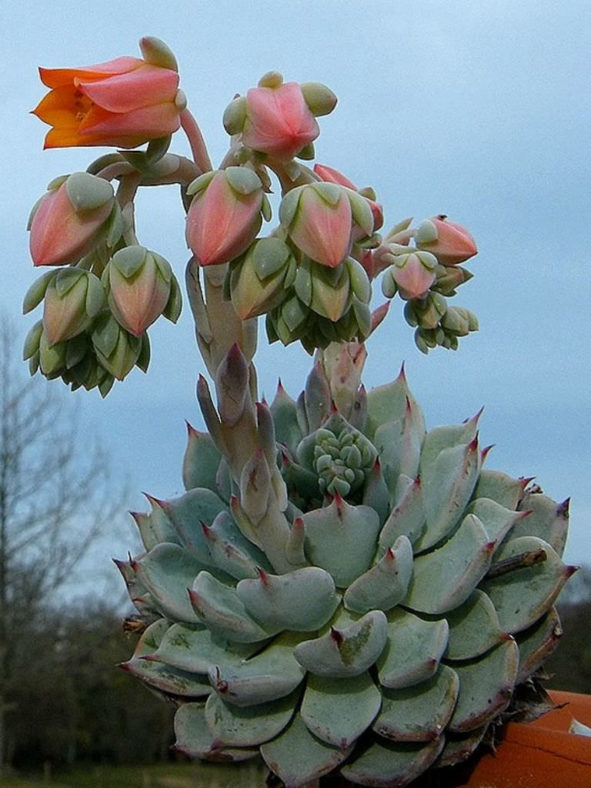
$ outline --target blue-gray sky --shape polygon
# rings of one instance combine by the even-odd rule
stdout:
[[[547,0],[416,0],[412,3],[372,0],[362,4],[345,0],[236,1],[184,0],[159,4],[60,0],[45,3],[5,1],[0,12],[1,114],[3,165],[1,226],[3,253],[0,305],[26,330],[33,318],[19,318],[22,296],[35,275],[28,258],[25,225],[30,207],[55,175],[82,169],[103,149],[41,150],[46,127],[28,113],[45,92],[37,77],[36,66],[84,65],[138,52],[137,41],[142,35],[158,35],[174,49],[180,63],[182,84],[217,162],[228,145],[220,114],[236,92],[246,92],[266,70],[280,69],[288,80],[325,82],[340,96],[337,111],[322,120],[316,158],[345,172],[356,184],[374,186],[385,209],[387,225],[412,214],[417,220],[441,212],[471,228],[481,252],[469,265],[475,276],[455,300],[478,313],[482,331],[463,340],[457,354],[440,349],[424,357],[414,348],[411,329],[402,321],[400,301],[394,303],[386,323],[370,342],[365,385],[374,386],[394,377],[402,360],[431,426],[459,421],[486,405],[481,422],[483,442],[496,444],[487,466],[533,477],[557,500],[572,495],[572,529],[566,555],[571,562],[591,561],[591,498],[589,446],[591,435],[588,229],[590,224],[589,171],[591,5],[585,0],[573,0],[561,6]],[[184,418],[201,427],[194,395],[196,374],[204,369],[195,349],[188,309],[176,327],[162,321],[152,332],[153,360],[147,377],[137,370],[104,401],[95,393],[74,395],[90,428],[101,432],[117,467],[130,476],[133,488],[164,497],[181,492],[180,469],[185,439]],[[182,212],[174,188],[142,196],[138,204],[139,239],[168,258],[181,278],[186,258]],[[293,397],[300,391],[310,360],[300,348],[265,347],[263,336],[257,364],[263,393],[272,398],[278,374]],[[123,556],[132,536],[111,547],[112,553]],[[179,134],[172,148],[185,153],[187,145]],[[143,508],[139,494],[130,496],[130,508]]]

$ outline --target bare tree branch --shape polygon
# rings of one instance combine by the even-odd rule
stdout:
[[[114,485],[110,475],[108,458],[98,443],[82,432],[74,400],[63,397],[54,384],[28,378],[16,345],[15,334],[7,319],[0,317],[0,774],[6,753],[6,707],[16,675],[16,646],[20,638],[48,608],[57,591],[70,579],[85,555],[100,535],[110,531],[122,512],[124,495],[121,484]]]

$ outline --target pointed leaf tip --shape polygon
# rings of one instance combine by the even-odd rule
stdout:
[[[570,496],[562,502],[557,506],[556,515],[563,518],[567,519],[569,515],[570,501]]]

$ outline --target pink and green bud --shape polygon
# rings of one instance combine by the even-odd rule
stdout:
[[[245,146],[261,153],[280,159],[290,159],[297,155],[318,137],[319,129],[314,113],[309,107],[301,85],[293,82],[284,83],[282,77],[275,72],[270,72],[260,80],[258,87],[248,90],[246,96],[235,99],[224,113],[224,125],[229,134],[242,134],[242,141]],[[311,97],[313,91],[309,91],[309,98],[317,109],[326,109],[328,105],[324,99],[316,106]]]
[[[417,247],[430,252],[435,255],[440,264],[450,266],[463,262],[477,254],[477,248],[474,240],[466,228],[456,223],[448,221],[445,215],[439,215],[420,223],[416,231],[415,240]]]
[[[391,298],[397,288],[403,300],[424,298],[433,284],[437,280],[435,271],[437,264],[436,258],[428,252],[419,251],[395,256],[394,263],[387,271],[382,282],[382,288],[385,295]]]
[[[128,332],[110,315],[104,313],[97,321],[91,337],[97,359],[101,366],[115,378],[122,381],[137,363],[142,363],[141,354],[146,352],[146,344]]]
[[[106,301],[103,287],[99,278],[91,272],[74,268],[67,268],[57,272],[47,288],[45,294],[43,320],[44,332],[50,345],[71,339],[87,329],[104,306]]]
[[[323,181],[338,184],[359,193],[367,199],[374,219],[374,226],[373,230],[376,231],[383,225],[383,214],[382,207],[375,199],[375,193],[370,189],[359,190],[349,179],[337,170],[326,165],[319,164],[315,164],[313,168],[316,175]]]
[[[84,172],[77,172],[64,179],[58,179],[50,184],[48,193],[43,196],[33,211],[29,226],[30,232],[30,250],[34,265],[60,265],[76,262],[89,252],[97,241],[97,236],[109,218],[115,202],[113,187],[108,181]]]
[[[178,319],[180,308],[173,316],[165,314],[173,291],[174,276],[170,265],[163,257],[140,246],[129,246],[118,251],[109,262],[103,275],[103,280],[108,290],[109,306],[114,316],[121,326],[138,338],[163,313],[174,322]]]
[[[180,128],[180,114],[184,108],[184,101],[180,99],[178,88],[179,78],[174,57],[166,45],[156,39],[146,38],[140,42],[145,58],[121,57],[93,66],[74,68],[40,69],[41,80],[50,90],[32,113],[52,127],[45,139],[45,148],[106,145],[132,149],[145,142],[168,136]]]
[[[249,248],[243,258],[235,263],[230,275],[230,292],[232,303],[239,317],[243,320],[263,314],[280,304],[286,296],[286,279],[290,270],[295,268],[295,261],[288,245],[278,238],[270,237],[257,240]]]
[[[314,261],[331,268],[338,266],[349,254],[353,238],[360,231],[365,237],[373,233],[374,219],[367,201],[351,189],[333,183],[319,182],[295,188],[286,194],[280,206],[279,215],[281,223],[287,231],[293,243],[307,256]]]
[[[253,171],[245,167],[228,167],[227,169],[205,174],[196,179],[188,188],[188,195],[194,195],[187,215],[186,234],[187,242],[199,264],[206,266],[225,263],[234,259],[244,252],[255,238],[261,226],[263,215],[268,218],[269,206],[261,181]]]

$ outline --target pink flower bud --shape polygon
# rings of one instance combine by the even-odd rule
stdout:
[[[73,173],[56,188],[49,191],[41,200],[34,212],[30,227],[30,250],[34,265],[60,265],[77,262],[90,250],[96,241],[96,235],[109,216],[114,204],[114,193],[111,184],[103,179],[86,173]]]
[[[43,320],[44,331],[50,345],[71,339],[86,330],[103,307],[105,302],[104,290],[98,277],[90,272],[69,267],[61,270],[55,274],[45,293]]]
[[[356,191],[357,187],[347,178],[337,170],[326,165],[319,164],[315,164],[313,168],[314,172],[322,181],[335,183],[346,187]]]
[[[313,261],[332,268],[337,266],[348,256],[351,244],[353,220],[351,204],[346,190],[334,184],[321,183],[303,185],[287,193],[280,206],[280,219],[282,224],[288,227],[289,236],[298,248]]]
[[[315,164],[313,168],[314,172],[322,181],[335,183],[341,185],[354,191],[360,191],[350,180],[337,170],[326,165],[319,164]],[[374,231],[377,231],[383,224],[383,215],[382,206],[374,200],[368,197],[362,192],[370,207],[374,220]]]
[[[418,226],[415,238],[416,244],[418,248],[427,250],[436,256],[441,265],[454,265],[465,261],[477,254],[477,248],[474,240],[466,228],[456,223],[448,221],[445,215],[440,215],[424,221]]]
[[[244,145],[257,151],[282,159],[289,159],[298,154],[307,145],[317,138],[319,134],[318,123],[306,102],[300,84],[291,82],[287,83],[281,82],[274,87],[261,86],[248,90],[246,97],[246,114],[242,134],[242,141]]]
[[[195,194],[187,216],[186,234],[187,242],[200,265],[213,265],[227,262],[235,258],[245,251],[256,236],[262,223],[261,211],[264,207],[265,198],[260,180],[252,170],[242,167],[229,167],[229,168],[202,176],[189,187],[188,194]]]
[[[412,252],[408,254],[397,256],[394,265],[389,269],[403,299],[407,300],[424,297],[436,279],[435,269],[437,262],[433,255],[423,252]]]
[[[182,103],[176,101],[179,78],[176,70],[132,57],[121,57],[93,66],[74,68],[40,69],[41,81],[51,89],[32,113],[52,127],[45,139],[45,148],[106,145],[127,148],[135,147],[147,141],[167,136],[179,129]]]
[[[165,310],[170,297],[173,274],[170,266],[165,259],[141,246],[130,246],[117,251],[108,265],[104,277],[108,277],[109,297],[109,304],[112,312],[120,325],[136,337],[140,336]]]

